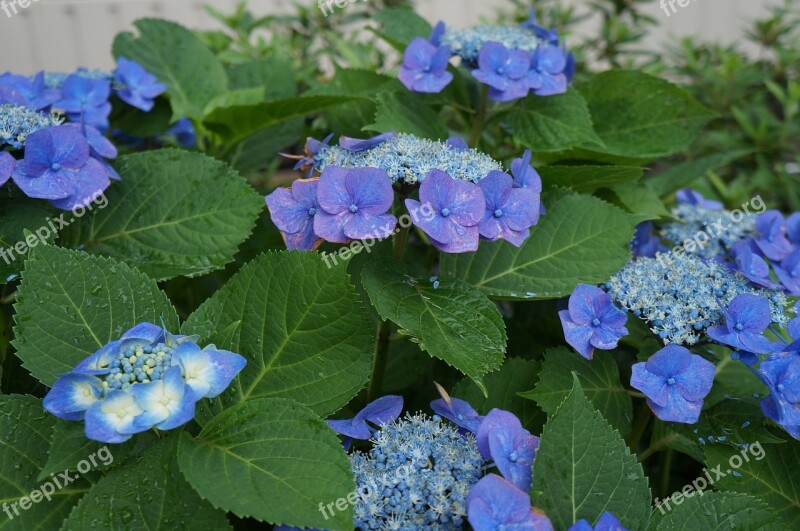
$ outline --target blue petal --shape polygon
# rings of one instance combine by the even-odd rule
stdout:
[[[84,418],[86,411],[102,397],[102,390],[100,381],[93,376],[74,373],[70,373],[59,378],[43,400],[43,407],[56,417],[66,420],[80,420]]]
[[[197,398],[203,397],[210,398],[218,396],[229,386],[231,382],[247,364],[246,359],[238,354],[222,350],[217,350],[214,345],[210,345],[201,350],[194,343],[184,342],[179,345],[175,352],[174,357],[182,368],[185,381]]]
[[[120,390],[112,390],[104,399],[93,404],[86,413],[85,422],[85,432],[88,438],[96,441],[108,443],[117,443],[126,441],[134,434],[149,429],[134,426],[135,417],[143,412],[130,393]]]

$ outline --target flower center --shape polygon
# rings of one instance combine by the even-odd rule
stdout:
[[[316,208],[312,207],[310,209],[309,207],[308,214],[309,216],[313,216],[317,213]]]
[[[349,207],[349,211],[352,213],[356,213],[357,212],[359,208],[357,205],[353,204],[352,203]]]
[[[450,210],[446,207],[441,210],[441,215],[444,217],[448,217],[450,214]]]
[[[601,323],[602,322],[598,319],[600,318],[594,318],[592,321],[592,325],[595,327],[599,326]]]
[[[785,388],[783,384],[778,384],[776,388],[777,388],[778,391],[782,392],[784,389]]]
[[[516,452],[511,452],[513,453],[509,454],[508,459],[513,463],[517,461],[518,460],[518,456]]]
[[[136,383],[145,383],[161,379],[172,363],[173,349],[163,344],[163,342],[153,346],[149,345],[138,345],[130,346],[118,352],[117,356],[111,360],[109,374],[105,376],[104,387],[106,392],[115,389],[125,389]]]
[[[56,172],[60,170],[61,168],[60,164],[56,162],[53,162],[51,166],[51,170]]]
[[[667,379],[667,384],[671,386],[675,384],[675,379],[671,377]]]
[[[738,331],[742,331],[744,328],[742,324],[741,323],[737,323],[735,326],[735,329]]]
[[[494,211],[494,216],[495,218],[499,218],[503,216],[503,212],[501,208],[500,210],[499,208]]]
[[[500,75],[503,75],[505,71],[504,66],[503,68],[502,66],[497,69],[497,73]]]

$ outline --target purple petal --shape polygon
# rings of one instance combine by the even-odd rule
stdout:
[[[323,171],[320,177],[317,188],[317,200],[322,209],[329,214],[334,215],[347,211],[353,202],[348,192],[346,184],[348,174],[351,170],[345,168],[333,166],[328,166]]]
[[[314,217],[313,224],[315,234],[326,241],[334,243],[348,243],[350,240],[344,233],[343,227],[345,222],[350,214],[349,210],[339,214],[333,215],[326,212],[320,208]]]
[[[624,327],[620,328],[613,328],[605,324],[602,324],[594,328],[594,331],[590,340],[590,344],[595,347],[602,350],[611,350],[617,347],[619,339],[629,333]]]
[[[495,71],[501,68],[504,68],[509,58],[509,52],[503,45],[498,42],[489,41],[483,45],[479,54],[478,63],[480,70],[487,71]]]
[[[549,521],[541,515],[532,511],[529,495],[504,479],[494,474],[488,474],[472,487],[467,498],[467,506],[468,520],[473,529],[481,530],[496,529],[502,524],[507,529],[532,530],[539,530],[543,531],[552,530],[552,526],[548,527]]]
[[[370,403],[356,415],[356,419],[362,420],[367,420],[378,426],[392,422],[400,416],[403,408],[403,397],[395,395],[388,395],[377,399]]]
[[[453,79],[453,75],[449,72],[445,71],[440,73],[434,73],[418,76],[409,88],[415,92],[422,93],[440,93]]]
[[[590,342],[594,330],[591,324],[578,324],[574,322],[570,316],[569,311],[564,310],[559,312],[559,317],[561,321],[565,339],[569,345],[573,347],[577,352],[587,359],[592,359],[594,350]]]
[[[0,186],[6,183],[11,176],[13,172],[16,160],[10,153],[2,151],[0,154]]]
[[[462,180],[454,180],[452,187],[452,201],[449,206],[450,212],[450,217],[454,219],[458,224],[464,227],[472,227],[477,225],[483,217],[486,203],[483,192],[479,186],[471,182]]]
[[[437,212],[434,216],[426,217],[412,216],[414,224],[425,232],[429,236],[440,243],[445,245],[450,243],[453,238],[453,231],[450,230],[450,222]],[[406,199],[405,202],[406,207],[409,212],[418,212],[423,208],[423,204],[413,199]]]
[[[419,37],[413,40],[406,49],[404,53],[403,66],[410,70],[424,70],[431,66],[432,59],[437,50],[435,46],[423,38]]]
[[[691,424],[697,423],[703,405],[703,401],[687,401],[675,390],[674,385],[669,394],[669,399],[665,406],[660,406],[649,399],[647,401],[648,405],[657,417],[663,421]]]
[[[317,212],[314,200],[308,198],[305,194],[305,190],[316,191],[317,181],[295,181],[292,185],[292,189],[278,188],[265,198],[273,222],[280,231],[289,234],[294,234],[301,231],[305,226],[312,214]]]
[[[353,152],[359,152],[371,149],[389,140],[396,135],[392,132],[388,132],[377,136],[366,139],[357,139],[344,136],[340,137],[339,144],[341,148]],[[380,171],[373,168],[370,168],[371,171]]]
[[[110,184],[109,176],[104,166],[96,160],[90,158],[79,171],[71,172],[71,176],[72,194],[65,198],[51,200],[51,203],[58,208],[65,210],[74,210],[80,207],[85,207],[96,200],[107,189]]]
[[[692,354],[688,349],[674,344],[670,344],[660,350],[650,357],[646,363],[646,370],[665,379],[671,378],[682,373],[688,369],[691,364]]]
[[[539,72],[554,76],[562,73],[566,67],[567,60],[563,50],[554,46],[537,49],[535,58],[536,68]]]
[[[674,377],[676,387],[683,398],[690,401],[701,401],[707,396],[712,387],[716,368],[714,364],[697,355],[692,355],[688,369]]]
[[[570,318],[577,324],[584,325],[591,324],[594,319],[598,317],[596,310],[596,306],[595,301],[603,296],[608,297],[599,287],[584,284],[579,284],[575,289],[569,298],[568,306]]]
[[[529,53],[521,50],[511,50],[509,56],[504,72],[507,77],[513,80],[519,80],[526,76],[530,68],[530,58]]]
[[[431,244],[436,248],[445,253],[452,254],[475,252],[478,248],[479,244],[479,231],[477,226],[468,227],[464,227],[453,221],[449,221],[445,223],[446,228],[450,231],[452,236],[450,242],[446,244],[431,238]]]
[[[454,187],[454,179],[445,172],[438,170],[432,170],[425,178],[419,188],[419,195],[421,203],[430,205],[434,210],[439,211],[445,207],[449,208],[454,201],[455,192]]]
[[[373,215],[365,211],[360,210],[354,214],[347,212],[341,215],[343,220],[342,231],[346,237],[352,240],[361,240],[370,238],[379,239],[383,239],[392,235],[397,224],[397,218],[390,214]]]
[[[563,74],[558,74],[553,76],[546,74],[542,74],[541,79],[541,86],[535,90],[535,94],[539,96],[548,96],[562,94],[567,91],[568,83],[567,77]]]
[[[647,370],[645,362],[633,364],[630,385],[645,394],[651,401],[660,406],[664,406],[668,403],[669,397],[669,388],[664,377],[652,373]]]
[[[44,175],[31,177],[28,176],[26,160],[16,162],[12,175],[12,178],[15,184],[29,197],[43,199],[61,199],[69,196],[72,192],[72,187],[68,181],[57,173],[47,172]]]
[[[767,329],[771,322],[771,318],[769,302],[766,298],[751,294],[742,294],[735,297],[730,303],[727,310],[728,314],[734,319],[734,323],[727,323],[728,329],[733,329],[737,324],[741,324],[745,330],[755,333],[760,333]]]
[[[495,408],[489,412],[479,426],[476,436],[477,448],[486,461],[492,459],[489,443],[489,435],[499,430],[506,431],[510,433],[514,433],[523,429],[520,421],[514,414],[507,411]]]
[[[372,434],[367,424],[363,420],[349,419],[344,420],[328,420],[326,421],[330,428],[342,435],[356,439],[363,440],[367,440],[371,438]]]
[[[375,216],[384,214],[390,209],[394,199],[394,193],[389,176],[386,171],[374,168],[357,168],[349,171],[345,179],[345,186],[349,197],[353,203],[358,206],[358,212],[364,211]]]

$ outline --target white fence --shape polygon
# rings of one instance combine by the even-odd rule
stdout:
[[[10,0],[0,3],[0,73],[7,70],[23,73],[32,73],[41,69],[69,71],[78,66],[107,68],[111,66],[110,46],[116,32],[131,28],[132,21],[144,16],[169,18],[191,27],[213,28],[217,25],[204,13],[203,4],[210,3],[223,12],[232,10],[239,0],[84,0],[14,0],[14,8],[10,7]],[[743,22],[765,13],[765,6],[778,3],[778,0],[679,0],[688,3],[684,8],[675,4],[677,12],[668,17],[660,6],[660,0],[652,0],[647,12],[661,21],[661,28],[650,36],[649,44],[654,50],[662,45],[668,35],[696,35],[730,42],[740,38]],[[416,0],[420,11],[432,21],[445,20],[449,25],[462,26],[477,23],[482,16],[490,17],[494,10],[505,5],[504,0]],[[294,1],[316,5],[316,0],[250,0],[250,9],[258,14],[290,12]],[[563,0],[578,7],[587,0]],[[594,29],[591,23],[582,30],[590,33]],[[20,9],[19,4],[29,6]]]

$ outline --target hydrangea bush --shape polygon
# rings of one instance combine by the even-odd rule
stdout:
[[[433,26],[405,7],[377,10],[363,34],[386,55],[383,68],[357,68],[358,48],[330,51],[337,68],[323,77],[250,43],[255,19],[242,7],[230,19],[215,12],[238,35],[196,32],[170,21],[143,18],[113,41],[114,70],[0,74],[0,491],[3,527],[79,529],[554,530],[782,529],[800,524],[800,486],[792,471],[800,462],[800,213],[782,212],[757,196],[742,205],[686,187],[693,179],[706,190],[703,165],[676,179],[672,170],[659,174],[660,159],[684,152],[715,116],[678,85],[640,71],[616,69],[583,75],[563,35],[536,18],[456,29],[445,21]]]

